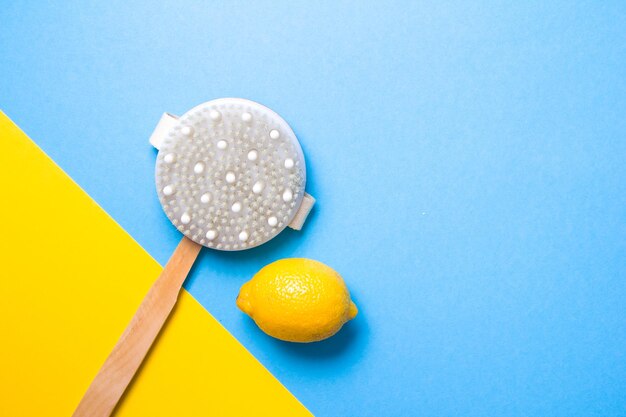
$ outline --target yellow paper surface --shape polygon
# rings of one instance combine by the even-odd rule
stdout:
[[[0,112],[0,293],[0,416],[69,416],[161,270],[160,266],[83,191],[4,115]],[[176,308],[119,407],[116,416],[218,416],[312,416],[309,412],[241,345],[183,289]]]

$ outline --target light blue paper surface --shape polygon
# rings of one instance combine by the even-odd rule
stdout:
[[[262,248],[241,253],[204,251],[185,287],[317,416],[526,416],[626,416],[626,3],[614,1],[438,2],[235,2],[19,1],[0,5],[0,106],[163,265],[181,237],[161,211],[153,185],[154,157],[148,138],[163,111],[180,114],[199,103],[218,97],[237,96],[259,101],[283,115],[301,140],[308,165],[308,191],[319,201],[302,233],[287,231]],[[314,257],[342,272],[361,311],[357,319],[329,341],[311,345],[286,344],[265,336],[234,306],[238,288],[262,266],[281,257]],[[16,204],[16,222],[20,205],[3,195],[1,204]]]

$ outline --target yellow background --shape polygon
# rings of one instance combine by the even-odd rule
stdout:
[[[69,416],[93,377],[122,332],[150,286],[162,268],[85,193],[4,115],[0,113],[0,285],[0,416]],[[309,412],[205,310],[183,289],[176,308],[118,409],[117,416],[312,416]]]

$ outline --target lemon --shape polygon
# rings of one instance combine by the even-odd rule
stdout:
[[[326,339],[340,330],[344,323],[354,318],[358,311],[356,305],[351,301],[349,292],[341,276],[333,269],[318,261],[301,258],[293,258],[279,260],[264,267],[249,281],[243,285],[237,298],[237,306],[244,312],[249,315],[264,332],[278,339],[294,342],[312,342]]]

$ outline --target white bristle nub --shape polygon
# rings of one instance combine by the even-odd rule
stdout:
[[[166,196],[171,196],[174,192],[174,188],[172,185],[168,185],[163,188],[163,194]]]
[[[293,196],[293,194],[291,190],[289,189],[285,189],[282,196],[284,202],[289,202],[292,200]]]
[[[254,185],[252,190],[255,194],[259,194],[263,191],[264,187],[264,186],[263,182],[259,181],[257,181]]]
[[[201,245],[220,250],[242,250],[257,246],[273,238],[291,222],[300,205],[306,180],[305,163],[297,139],[287,124],[275,113],[259,104],[239,99],[220,99],[196,107],[179,118],[179,122],[168,133],[161,146],[156,168],[156,188],[165,213],[183,234]]]

